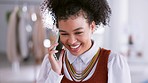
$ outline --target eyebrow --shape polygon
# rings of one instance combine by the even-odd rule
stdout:
[[[80,27],[78,28],[73,30],[73,31],[77,31],[82,29],[84,28]],[[59,32],[65,32],[67,31],[62,30],[59,30]]]

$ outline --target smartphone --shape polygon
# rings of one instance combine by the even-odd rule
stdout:
[[[57,43],[58,41],[58,46],[55,47],[55,50],[58,50],[57,54],[56,52],[54,56],[57,60],[59,60],[60,54],[62,50],[63,46],[63,45],[60,40],[60,38],[59,36]]]
[[[55,42],[54,40],[55,44],[57,41],[58,44],[55,48],[54,46],[54,50],[58,50],[58,52],[54,54],[54,58],[57,60],[59,60],[60,54],[63,47],[63,45],[60,40],[60,37],[58,29],[57,31],[56,29],[54,34],[55,36]]]

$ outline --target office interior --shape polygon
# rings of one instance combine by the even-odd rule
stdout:
[[[47,52],[47,47],[54,41],[54,37],[51,36],[56,35],[51,28],[50,23],[48,23],[51,19],[44,19],[40,11],[40,5],[43,0],[0,0],[0,56],[0,83],[36,83],[37,78],[42,61],[44,57]],[[125,56],[128,62],[130,68],[131,74],[132,83],[148,83],[148,50],[147,52],[148,44],[148,37],[147,39],[148,33],[148,28],[147,22],[148,16],[148,9],[147,11],[148,5],[147,6],[148,0],[108,0],[110,6],[112,10],[111,18],[108,26],[97,26],[99,27],[94,33],[92,38],[97,41],[100,46],[111,50],[120,53]],[[51,17],[47,15],[47,18]]]

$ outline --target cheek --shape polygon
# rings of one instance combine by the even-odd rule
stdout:
[[[87,40],[91,39],[92,33],[93,32],[89,31],[84,34],[84,39]]]
[[[86,43],[90,41],[91,39],[90,35],[88,34],[82,36],[77,38],[78,41],[82,43]]]
[[[64,37],[60,36],[60,40],[64,45],[66,43],[67,39]]]

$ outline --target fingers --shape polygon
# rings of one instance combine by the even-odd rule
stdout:
[[[48,52],[49,56],[48,55],[49,61],[56,61],[56,57],[55,59],[54,54],[58,52],[59,51],[55,50],[55,47],[59,44],[57,43],[56,43],[52,45],[48,48]]]
[[[52,45],[48,48],[48,51],[55,50],[54,48],[59,44],[57,43],[56,43]]]
[[[59,44],[57,43],[56,43],[52,45],[48,48],[48,51],[49,55],[52,55],[58,52],[59,51],[55,50],[55,47]]]

